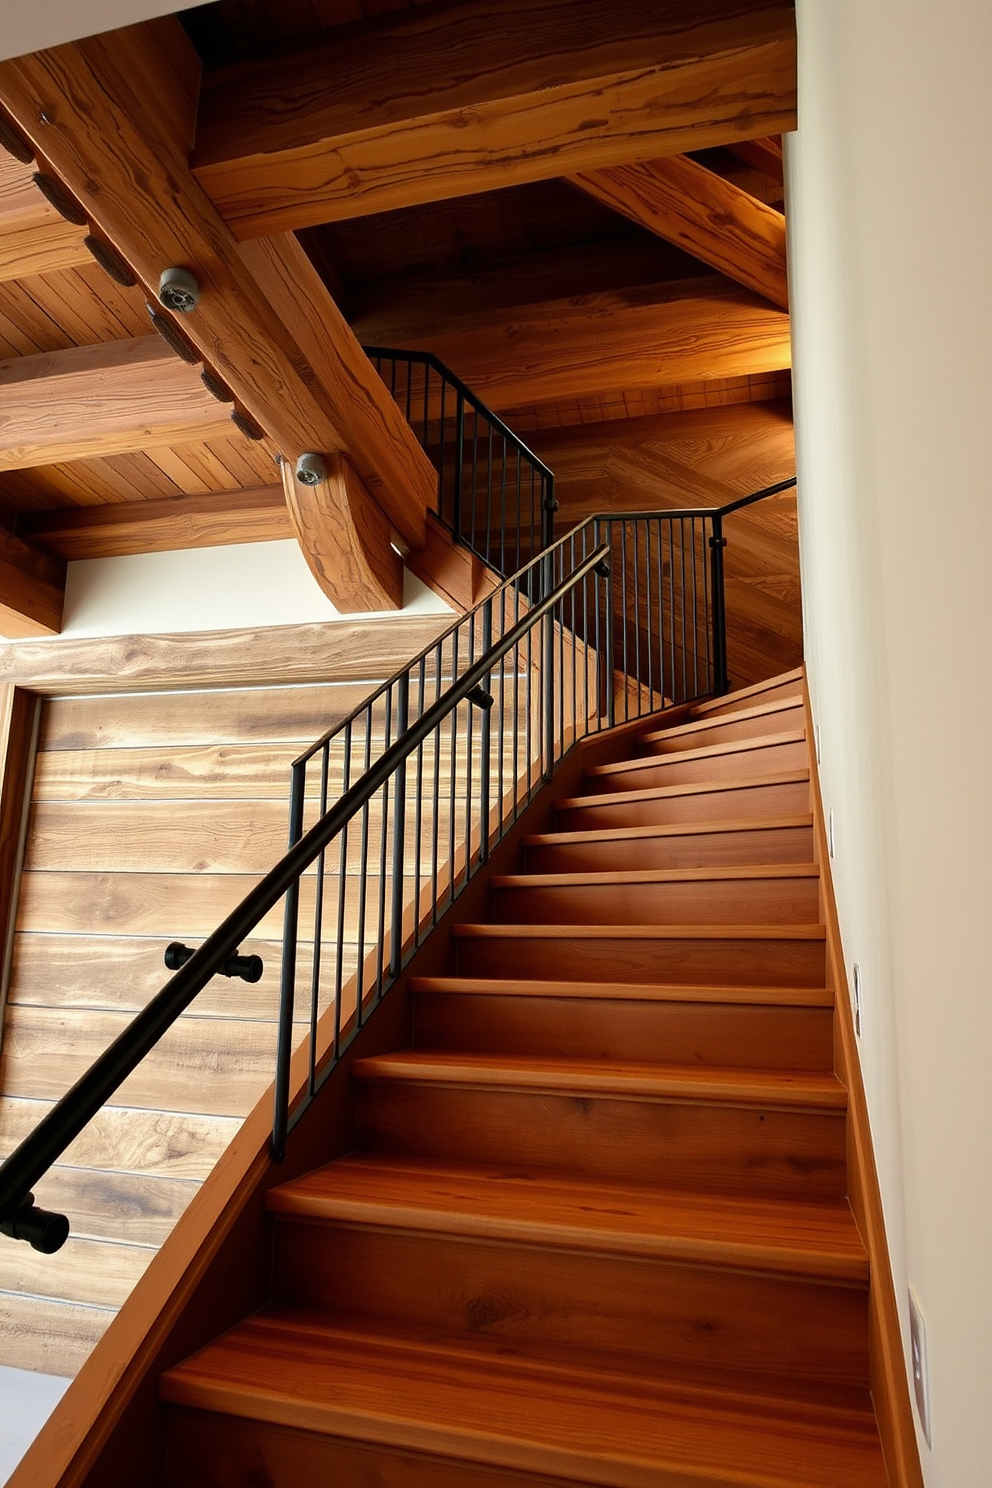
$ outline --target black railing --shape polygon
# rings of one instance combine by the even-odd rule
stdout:
[[[577,739],[606,727],[727,688],[722,517],[794,484],[790,479],[718,510],[599,515],[591,518],[534,557],[296,761],[293,767],[289,852],[195,952],[169,947],[177,973],[0,1167],[0,1230],[48,1251],[59,1248],[69,1222],[32,1205],[33,1187],[216,973],[245,975],[251,958],[239,958],[238,947],[281,898],[286,900],[273,1151],[279,1157],[291,1129],[402,968]],[[301,981],[310,985],[302,1042],[307,1071],[307,1092],[290,1112],[290,1066],[297,1032],[296,990]]]
[[[458,541],[470,548],[501,576],[512,574],[553,541],[555,504],[553,472],[452,372],[432,354],[366,346],[366,352],[438,472],[437,515]]]

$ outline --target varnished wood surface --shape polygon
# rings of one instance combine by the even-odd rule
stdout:
[[[0,959],[0,1015],[1,1019],[8,988],[8,963],[15,916],[34,753],[38,705],[31,695],[9,685],[0,685]]]
[[[195,370],[181,362],[155,334],[91,347],[81,347],[0,363],[0,387],[4,408],[0,457],[0,470],[68,461],[226,434],[230,427],[229,411],[208,394]]]
[[[357,471],[338,453],[328,458],[327,478],[312,486],[300,484],[291,465],[285,460],[281,467],[286,507],[304,558],[320,589],[342,613],[398,609],[402,607],[403,565],[391,544],[390,522],[373,500]]]
[[[757,702],[753,707],[742,707],[732,714],[715,719],[709,716],[694,718],[661,731],[647,730],[641,736],[641,744],[649,750],[657,746],[661,752],[688,747],[702,747],[707,744],[758,736],[775,728],[806,727],[801,700],[786,698]]]
[[[114,1309],[68,1303],[0,1291],[0,1337],[16,1339],[18,1366],[53,1375],[74,1374],[82,1365],[102,1336],[114,1314]]]
[[[60,559],[0,527],[0,635],[14,639],[49,637],[61,631],[65,591],[65,565]]]
[[[89,252],[83,245],[85,230],[63,220],[32,182],[32,169],[4,152],[0,160],[0,283],[91,262]]]
[[[731,812],[736,816],[761,818],[771,811],[807,810],[809,805],[808,769],[772,772],[767,776],[742,776],[721,781],[705,781],[633,791],[564,798],[556,803],[555,815],[557,825],[564,830],[610,830],[614,828],[710,821],[724,817]]]
[[[464,1345],[444,1347],[393,1338],[375,1339],[311,1316],[300,1320],[278,1313],[259,1317],[166,1376],[162,1388],[169,1401],[340,1435],[457,1455],[519,1469],[559,1473],[572,1480],[597,1480],[614,1488],[685,1488],[690,1481],[681,1464],[691,1461],[697,1482],[702,1468],[714,1484],[743,1483],[772,1467],[782,1488],[834,1488],[841,1481],[859,1482],[865,1488],[885,1488],[884,1468],[869,1424],[863,1419],[827,1422],[799,1409],[783,1417],[753,1417],[734,1400],[723,1406],[621,1375],[613,1377],[503,1362]],[[267,1364],[273,1350],[292,1363],[292,1390],[273,1377]]]
[[[205,85],[194,166],[197,178],[238,236],[248,237],[531,180],[645,155],[645,134],[654,154],[696,148],[751,134],[793,127],[795,100],[794,22],[791,6],[770,2],[746,12],[731,4],[712,4],[690,27],[626,2],[607,7],[596,0],[544,0],[538,5],[506,0],[485,14],[468,5],[450,5],[436,15],[402,12],[370,30],[305,46],[294,55],[242,67]]]
[[[527,868],[535,872],[582,871],[624,866],[633,869],[692,867],[760,861],[767,864],[804,862],[812,859],[812,828],[807,815],[753,821],[727,821],[701,825],[684,823],[667,826],[629,827],[620,842],[611,830],[536,834],[525,843]]]
[[[122,1171],[174,1180],[204,1181],[234,1136],[240,1124],[236,1118],[207,1117],[188,1113],[165,1113],[106,1106],[66,1150],[62,1161],[71,1168]],[[0,1144],[5,1152],[10,1152],[51,1108],[51,1100],[0,1096]]]
[[[91,559],[255,541],[283,540],[294,535],[280,487],[266,487],[161,500],[137,501],[32,514],[19,520],[19,532],[67,560]]]
[[[686,156],[672,156],[665,159],[644,161],[580,173],[572,181],[605,203],[761,295],[783,310],[788,310],[784,216]]]
[[[416,304],[388,319],[368,310],[355,320],[355,329],[364,341],[434,352],[499,413],[518,404],[565,400],[603,391],[659,387],[696,378],[718,378],[778,370],[792,365],[787,316],[756,296],[718,275],[699,279],[520,306],[509,316],[506,310],[444,317],[436,306],[432,318],[424,318]]]
[[[244,257],[188,170],[189,130],[175,123],[181,113],[189,117],[186,69],[196,69],[196,59],[177,22],[172,26],[134,27],[3,64],[0,85],[9,111],[151,292],[155,290],[163,263],[195,264],[207,291],[187,333],[284,455],[294,462],[304,451],[338,452],[345,447],[382,508],[411,544],[423,540],[423,515],[434,496],[434,474],[295,238],[270,239]],[[58,98],[60,128],[48,131],[38,117],[54,108]],[[176,209],[166,216],[159,206],[168,199]],[[72,119],[87,119],[87,128],[72,127]]]
[[[40,649],[0,644],[0,679],[45,694],[79,694],[106,693],[108,676],[122,689],[144,691],[198,687],[296,683],[310,681],[380,679],[392,675],[449,627],[451,616],[395,617],[373,628],[367,622],[335,621],[324,624],[203,632],[190,635],[149,635],[60,641]]]

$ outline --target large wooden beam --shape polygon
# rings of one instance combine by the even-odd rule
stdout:
[[[252,417],[293,464],[304,451],[347,455],[387,520],[412,547],[424,541],[425,514],[436,495],[435,473],[296,240],[288,235],[255,245],[245,256],[188,169],[197,80],[196,60],[177,23],[171,20],[114,32],[0,64],[0,98],[43,160],[62,179],[153,295],[164,267],[183,266],[195,273],[203,292],[197,308],[181,319],[184,331]]]
[[[153,333],[146,337],[68,349],[0,362],[0,470],[10,470],[172,445],[188,441],[231,435],[230,411],[208,393],[195,369],[178,360],[161,339]]]
[[[0,528],[0,635],[10,639],[20,639],[58,634],[61,630],[65,583],[65,563],[57,557],[46,552]]]
[[[420,316],[415,302],[379,318],[370,305],[355,325],[366,342],[433,351],[495,409],[585,396],[652,388],[712,378],[727,378],[782,369],[792,365],[788,316],[720,275],[612,291],[559,301],[445,316],[436,301],[429,320]]]
[[[84,245],[85,229],[67,223],[43,197],[31,179],[32,169],[0,151],[0,282],[92,263],[92,258]]]
[[[130,501],[105,505],[65,508],[22,515],[17,521],[17,533],[66,560],[92,559],[250,542],[281,540],[295,536],[281,485],[145,501]]]
[[[395,610],[402,606],[403,576],[401,559],[390,545],[386,520],[363,486],[359,475],[343,456],[332,457],[328,462],[327,478],[315,485],[303,485],[295,479],[293,469],[284,461],[282,469],[286,505],[305,559],[322,590],[342,614],[369,609]]]
[[[485,6],[458,0],[451,4],[416,7],[266,61],[227,70],[203,90],[194,164],[196,175],[237,236],[245,238],[642,158],[700,148],[795,127],[795,27],[792,0],[655,0],[497,0]]]
[[[683,155],[649,162],[628,164],[574,175],[572,181],[598,200],[761,295],[782,309],[788,309],[785,216]]]

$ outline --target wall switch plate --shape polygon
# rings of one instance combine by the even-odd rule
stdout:
[[[856,1034],[860,1039],[862,1032],[862,1000],[861,969],[859,963],[854,963],[852,969],[854,1025]]]
[[[834,859],[835,849],[834,812],[832,806],[828,813],[828,821],[827,825],[828,831],[828,852],[830,859]]]
[[[931,1446],[931,1431],[928,1369],[925,1324],[914,1293],[910,1287],[909,1301],[912,1378],[914,1395],[918,1417],[927,1445]]]

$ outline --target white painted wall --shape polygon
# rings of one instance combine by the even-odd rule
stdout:
[[[0,60],[19,56],[64,42],[95,34],[131,23],[189,8],[190,4],[174,0],[87,0],[84,5],[75,0],[0,0]]]
[[[992,422],[992,5],[980,0],[799,0],[800,128],[787,147],[801,554],[811,690],[820,733],[825,804],[836,812],[835,874],[846,959],[863,967],[865,1021],[861,1047],[900,1306],[912,1284],[927,1322],[933,1447],[920,1444],[928,1488],[986,1488],[992,1477],[992,982],[988,946],[992,904]]]

